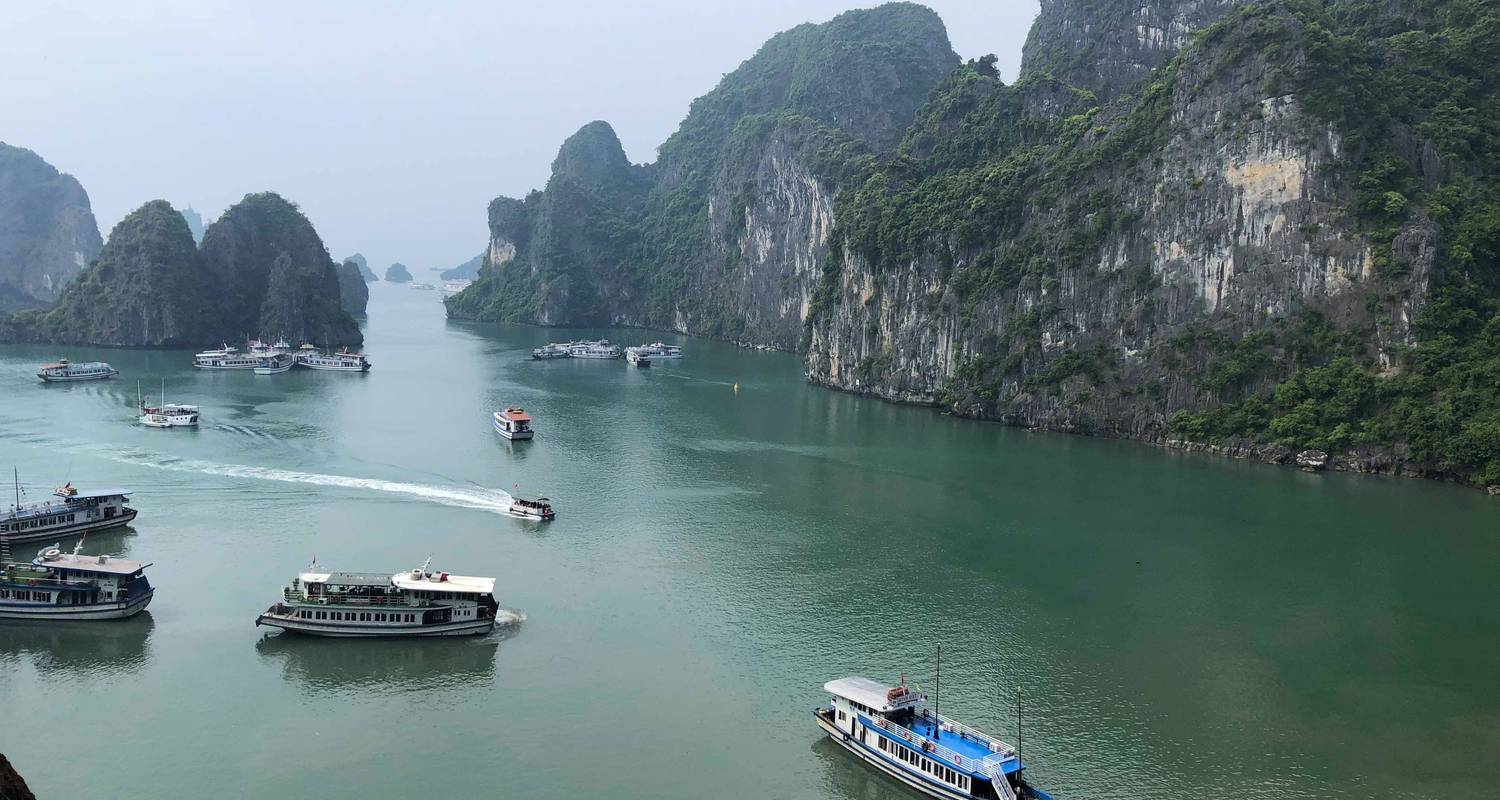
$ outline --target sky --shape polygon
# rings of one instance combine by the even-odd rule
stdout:
[[[337,0],[175,0],[6,4],[0,64],[0,141],[34,150],[57,168],[78,178],[88,192],[103,235],[139,204],[158,198],[195,209],[208,221],[248,193],[272,189],[300,205],[337,259],[361,251],[379,271],[395,260],[418,270],[456,266],[485,248],[487,202],[499,194],[518,197],[544,185],[559,144],[578,127],[596,118],[611,122],[632,161],[647,162],[682,119],[692,99],[705,93],[776,32],[872,3],[831,0],[677,0],[427,1]],[[965,59],[995,52],[1004,79],[1013,80],[1038,0],[928,0],[945,21],[955,50]]]

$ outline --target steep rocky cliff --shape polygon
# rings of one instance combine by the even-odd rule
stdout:
[[[1144,438],[1272,445],[1260,451],[1284,461],[1298,448],[1325,449],[1346,466],[1458,475],[1482,483],[1500,482],[1500,394],[1474,377],[1500,365],[1489,329],[1496,328],[1496,256],[1500,219],[1493,180],[1499,83],[1492,58],[1500,33],[1494,6],[1467,2],[1422,4],[1275,2],[1252,4],[1189,2],[1136,5],[1077,1],[1047,3],[1030,41],[1022,80],[1010,87],[979,74],[959,75],[932,97],[919,122],[942,130],[937,149],[916,163],[881,165],[838,208],[833,251],[810,322],[806,365],[814,382],[1030,426]],[[1084,83],[1071,100],[1054,89],[1058,78]]]
[[[1027,44],[1021,78],[1004,84],[989,57],[958,66],[932,13],[903,3],[781,34],[694,106],[655,164],[632,171],[596,123],[598,182],[563,181],[521,201],[502,198],[491,205],[492,249],[478,283],[448,303],[452,316],[559,324],[587,322],[658,326],[804,352],[810,380],[829,386],[1020,425],[1256,451],[1285,461],[1303,447],[1330,451],[1335,465],[1449,475],[1500,484],[1500,203],[1495,182],[1500,132],[1500,12],[1485,0],[1267,0],[1046,0]]]
[[[0,753],[0,800],[36,800],[35,796],[30,790],[24,780],[17,772],[5,756]]]
[[[285,337],[289,340],[352,345],[362,344],[362,336],[354,320],[343,308],[336,268],[316,230],[296,206],[272,192],[249,195],[227,210],[205,232],[200,254],[219,291],[219,312],[216,323],[224,339],[236,341],[251,337]]]
[[[337,267],[337,272],[342,308],[354,317],[362,317],[366,315],[369,293],[369,287],[357,263],[350,261],[345,261]]]
[[[184,219],[193,237],[195,244],[201,243],[205,230],[202,216],[190,206],[177,209]]]
[[[356,253],[342,260],[342,262],[350,262],[354,263],[363,279],[367,282],[375,282],[380,279],[369,267],[366,259],[361,253]]]
[[[33,152],[0,142],[0,312],[13,309],[45,306],[56,300],[66,282],[99,253],[102,243],[86,192],[74,177],[60,172]]]
[[[72,344],[179,346],[194,344],[211,325],[210,308],[215,301],[188,226],[180,214],[165,201],[159,200],[145,204],[116,225],[98,258],[74,280],[68,284],[56,305],[47,311],[18,314],[16,319],[29,321],[9,338]]]
[[[151,201],[118,224],[97,259],[69,285],[55,307],[44,311],[23,311],[0,319],[0,340],[153,347],[196,346],[255,337],[354,345],[363,343],[357,324],[341,306],[339,278],[317,233],[294,205],[272,193],[248,195],[206,229],[201,249],[195,247],[186,220],[165,201]]]
[[[449,314],[459,318],[562,324],[605,323],[669,327],[740,339],[753,327],[784,348],[796,346],[831,218],[831,194],[846,159],[895,145],[930,91],[958,64],[939,18],[928,9],[905,2],[842,14],[822,25],[805,24],[775,36],[708,94],[696,100],[677,132],[662,145],[656,163],[633,167],[626,158],[612,129],[604,122],[589,123],[562,146],[546,189],[521,200],[498,198],[490,207],[491,244],[486,265],[472,288],[448,300]],[[756,230],[766,220],[776,231]]]

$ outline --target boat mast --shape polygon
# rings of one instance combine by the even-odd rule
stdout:
[[[939,711],[940,688],[941,672],[941,644],[937,644],[936,669],[936,676],[935,681],[933,710],[934,714],[933,741],[940,739],[941,727],[941,717]]]
[[[1023,687],[1018,684],[1017,691],[1016,707],[1017,715],[1017,757],[1018,763],[1021,759],[1022,745],[1022,703]]]

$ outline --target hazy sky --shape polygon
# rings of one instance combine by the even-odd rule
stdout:
[[[654,161],[656,147],[675,129],[693,98],[706,92],[776,32],[868,4],[843,0],[696,0],[508,2],[331,0],[284,2],[280,0],[121,2],[7,3],[0,29],[0,141],[28,148],[83,182],[104,236],[125,214],[152,198],[195,207],[208,220],[248,192],[272,189],[301,205],[337,258],[360,250],[379,268],[398,260],[418,269],[459,264],[484,248],[486,203],[498,194],[518,196],[543,185],[560,141],[591,119],[611,122],[634,162]],[[933,0],[957,52],[966,59],[994,51],[1007,81],[1015,77],[1026,32],[1037,10],[1037,0]]]

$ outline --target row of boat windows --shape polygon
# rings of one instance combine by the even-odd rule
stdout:
[[[331,620],[375,622],[414,622],[416,615],[411,613],[353,612],[331,611],[316,611],[304,609],[298,611],[298,617],[302,619]]]
[[[0,524],[0,533],[25,530],[34,528],[47,527],[59,524],[73,523],[76,517],[76,513],[57,515],[13,523]]]
[[[877,745],[879,749],[942,781],[967,791],[969,778],[948,767],[921,756],[912,750],[882,736],[878,738]]]
[[[0,589],[0,600],[7,599],[42,602],[51,602],[52,596],[50,592],[29,590],[12,590]]]

